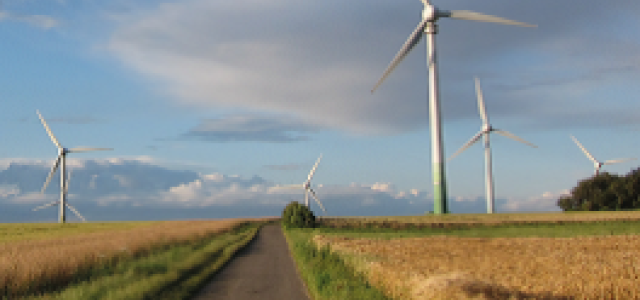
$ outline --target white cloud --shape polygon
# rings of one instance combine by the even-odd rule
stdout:
[[[46,201],[54,201],[60,197],[58,195],[42,194],[38,192],[30,192],[28,193],[12,194],[13,197],[8,197],[10,201],[14,203],[29,204],[46,204]]]
[[[20,194],[20,189],[14,184],[0,184],[0,198],[7,198],[7,197],[16,195]]]
[[[257,176],[249,178],[218,173],[200,174],[195,172],[172,170],[134,160],[86,160],[74,169],[70,194],[71,203],[86,215],[104,209],[163,209],[167,210],[194,209],[229,209],[240,215],[244,210],[260,214],[261,209],[273,216],[291,201],[303,202],[303,189],[279,189],[277,184]],[[377,182],[372,184],[354,183],[346,185],[319,185],[314,187],[318,197],[330,215],[383,215],[418,214],[431,209],[432,199],[429,193],[415,189],[400,190],[391,182]],[[58,199],[58,190],[54,188],[42,196],[39,192],[43,178],[50,168],[49,164],[28,163],[22,164],[12,163],[10,168],[0,171],[0,201],[13,204],[39,205]],[[558,211],[555,201],[566,190],[555,193],[545,193],[540,196],[527,199],[516,199],[500,200],[496,203],[499,211]],[[485,204],[481,197],[463,197],[450,202],[453,212],[483,212]],[[312,209],[318,209],[312,198]]]
[[[505,203],[501,205],[500,209],[507,211],[541,211],[539,212],[548,211],[558,211],[562,210],[557,206],[557,200],[561,197],[569,194],[571,192],[565,189],[561,191],[555,192],[544,192],[542,195],[531,197],[528,199],[508,199]]]

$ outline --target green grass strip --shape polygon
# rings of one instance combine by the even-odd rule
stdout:
[[[148,256],[95,270],[89,276],[89,280],[70,286],[59,292],[35,296],[27,299],[63,299],[67,300],[118,299],[130,300],[139,299],[185,299],[194,293],[241,248],[253,239],[262,224],[251,223],[231,231],[199,243],[171,247]]]
[[[310,240],[312,230],[300,229],[285,229],[283,228],[287,242],[295,260],[299,272],[307,287],[312,298],[316,300],[340,300],[365,299],[376,300],[391,299],[384,295],[381,291],[369,284],[364,275],[357,273],[351,268],[337,255],[331,252],[328,248],[318,249],[314,246]]]
[[[552,223],[517,224],[518,225],[508,224],[499,226],[489,227],[447,228],[404,228],[400,229],[386,228],[316,228],[309,234],[315,234],[336,235],[353,238],[368,238],[387,239],[434,236],[441,235],[446,235],[464,237],[481,237],[485,238],[510,237],[543,237],[554,238],[588,236],[619,235],[640,234],[640,221],[601,221],[597,222],[575,223],[566,223],[562,224]]]

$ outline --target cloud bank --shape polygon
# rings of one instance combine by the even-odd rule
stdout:
[[[150,163],[148,159],[70,160],[69,167],[72,171],[68,199],[88,220],[120,220],[127,215],[135,220],[216,217],[267,216],[278,216],[290,201],[303,201],[303,190],[277,189],[278,184],[256,175],[249,178],[218,173],[204,174],[191,171],[172,170]],[[352,183],[347,185],[318,185],[314,187],[329,216],[417,215],[432,210],[433,201],[427,192],[414,189],[398,190],[393,183]],[[38,193],[50,168],[49,162],[31,161],[8,162],[6,169],[0,171],[0,204],[5,212],[2,222],[55,221],[57,213],[56,209],[45,209],[35,212],[30,211],[35,207],[58,199],[59,190],[57,174],[45,194]],[[533,199],[523,202],[512,200],[498,201],[498,210],[554,210],[554,195],[549,194],[542,197],[543,201]],[[484,203],[479,199],[458,199],[451,202],[452,212],[480,213],[484,212]],[[323,214],[316,203],[311,203],[312,208],[318,216]]]

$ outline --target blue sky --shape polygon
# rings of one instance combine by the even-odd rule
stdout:
[[[55,209],[33,212],[29,208],[55,199],[59,187],[53,183],[44,196],[36,195],[57,153],[34,112],[38,108],[64,146],[113,147],[115,151],[71,155],[69,164],[74,168],[69,199],[91,220],[121,220],[130,213],[133,219],[167,219],[214,216],[277,215],[288,201],[302,199],[302,192],[273,190],[274,185],[302,183],[320,153],[325,154],[313,182],[330,215],[376,215],[419,214],[432,208],[431,175],[424,40],[373,95],[369,91],[420,20],[422,5],[419,1],[325,1],[307,4],[289,0],[185,1],[4,0],[0,17],[0,84],[2,143],[0,150],[0,203],[6,222],[55,220]],[[494,126],[511,132],[539,146],[536,150],[500,136],[492,137],[493,163],[498,211],[557,211],[555,200],[593,172],[593,166],[568,136],[574,134],[596,158],[603,160],[638,156],[639,105],[640,41],[637,1],[554,1],[460,0],[434,3],[444,9],[466,9],[536,24],[536,29],[440,19],[438,40],[445,149],[447,158],[480,129],[473,79],[476,75],[482,82],[487,110]],[[448,189],[453,212],[484,212],[483,146],[475,145],[447,164]],[[638,167],[638,161],[603,167],[605,171],[622,174]]]

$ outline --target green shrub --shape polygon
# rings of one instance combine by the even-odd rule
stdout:
[[[296,200],[287,205],[283,211],[282,216],[282,223],[285,228],[315,228],[315,217],[313,213],[307,206],[299,204]]]

